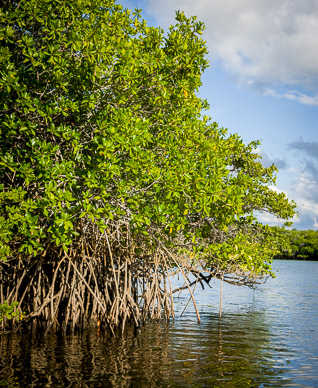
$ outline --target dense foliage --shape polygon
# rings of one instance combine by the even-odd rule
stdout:
[[[134,317],[137,323],[140,319],[140,309],[155,311],[158,317],[164,304],[168,316],[173,311],[172,294],[159,286],[171,270],[179,269],[185,276],[185,271],[206,270],[214,276],[228,275],[228,281],[254,280],[269,272],[269,261],[279,250],[279,234],[256,221],[253,211],[268,212],[284,219],[293,217],[294,206],[286,197],[271,190],[269,186],[275,183],[276,167],[264,168],[255,152],[258,142],[245,145],[238,135],[230,135],[202,113],[209,105],[195,94],[201,84],[201,74],[207,66],[205,42],[201,38],[203,24],[178,12],[176,25],[171,27],[166,35],[160,28],[147,27],[138,10],[132,13],[110,0],[61,1],[45,0],[6,0],[2,4],[0,15],[1,40],[0,53],[0,169],[1,173],[0,210],[1,257],[1,275],[6,281],[1,292],[1,300],[17,298],[29,318],[40,317],[51,322],[77,322],[80,316],[106,316],[107,322],[116,325]],[[144,292],[142,296],[137,293],[141,285]],[[61,313],[60,304],[66,312]]]
[[[318,231],[310,230],[298,230],[294,229],[292,230],[284,230],[283,233],[288,242],[287,249],[279,254],[276,258],[286,259],[307,260],[318,260]]]

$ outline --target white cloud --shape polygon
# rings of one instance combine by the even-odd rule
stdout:
[[[300,199],[297,202],[297,206],[301,214],[302,213],[310,213],[313,219],[317,217],[318,217],[318,203],[312,200]]]
[[[293,226],[302,229],[318,229],[318,204],[316,199],[305,194],[316,188],[316,182],[312,180],[313,179],[304,172],[295,182],[291,192],[290,193],[275,186],[269,186],[270,189],[277,193],[284,193],[287,198],[295,200],[299,217],[297,214],[290,220],[293,224]],[[257,218],[262,223],[274,226],[282,226],[285,221],[280,219],[269,213],[263,212],[257,212]]]
[[[297,227],[304,229],[318,229],[318,225],[317,221],[318,217],[318,204],[317,199],[318,183],[315,176],[307,171],[303,171],[292,183],[291,194],[297,205],[297,210],[299,213],[299,218],[297,223]]]
[[[144,2],[148,11],[156,16],[160,24],[165,27],[173,22],[174,10],[184,10],[187,16],[195,15],[206,24],[207,28],[205,35],[212,60],[220,60],[223,64],[236,78],[240,82],[246,86],[260,89],[264,92],[285,85],[299,87],[309,93],[302,93],[291,91],[283,94],[272,92],[275,96],[285,98],[309,105],[318,105],[318,41],[318,0],[225,0],[221,2],[213,0],[148,0]]]
[[[318,201],[317,203],[318,183],[317,178],[305,170],[297,179],[292,182],[293,187],[293,191],[296,203],[301,211],[310,212],[318,216]]]
[[[267,89],[265,92],[266,95],[270,95],[275,97],[282,98],[295,101],[305,105],[314,106],[318,106],[318,94],[316,94],[312,96],[299,92],[295,90],[291,90],[284,93],[279,93],[272,89]]]

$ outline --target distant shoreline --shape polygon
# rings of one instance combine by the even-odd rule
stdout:
[[[301,259],[301,258],[283,257],[279,257],[279,258],[276,257],[272,260],[282,260],[299,261],[318,261],[318,257],[312,258],[305,258]]]

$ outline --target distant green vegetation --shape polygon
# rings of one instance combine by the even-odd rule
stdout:
[[[311,260],[318,260],[318,231],[308,230],[298,230],[294,229],[292,230],[286,230],[283,232],[289,241],[289,250],[276,257],[276,258],[281,259]]]

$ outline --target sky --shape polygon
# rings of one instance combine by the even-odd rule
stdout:
[[[296,202],[299,215],[293,219],[293,228],[318,230],[318,0],[132,0],[117,0],[126,8],[133,9],[137,8],[142,9],[142,16],[149,25],[162,27],[166,31],[170,25],[175,23],[175,10],[184,11],[186,16],[195,16],[207,26],[202,36],[207,43],[210,66],[205,72],[202,79],[203,85],[199,92],[199,96],[208,100],[211,109],[206,113],[222,127],[227,128],[230,133],[238,133],[246,143],[256,139],[262,141],[258,151],[262,157],[262,163],[267,167],[273,163],[278,167],[277,182],[273,190],[282,191],[292,200]],[[261,221],[274,225],[282,224],[271,216],[263,214]]]

